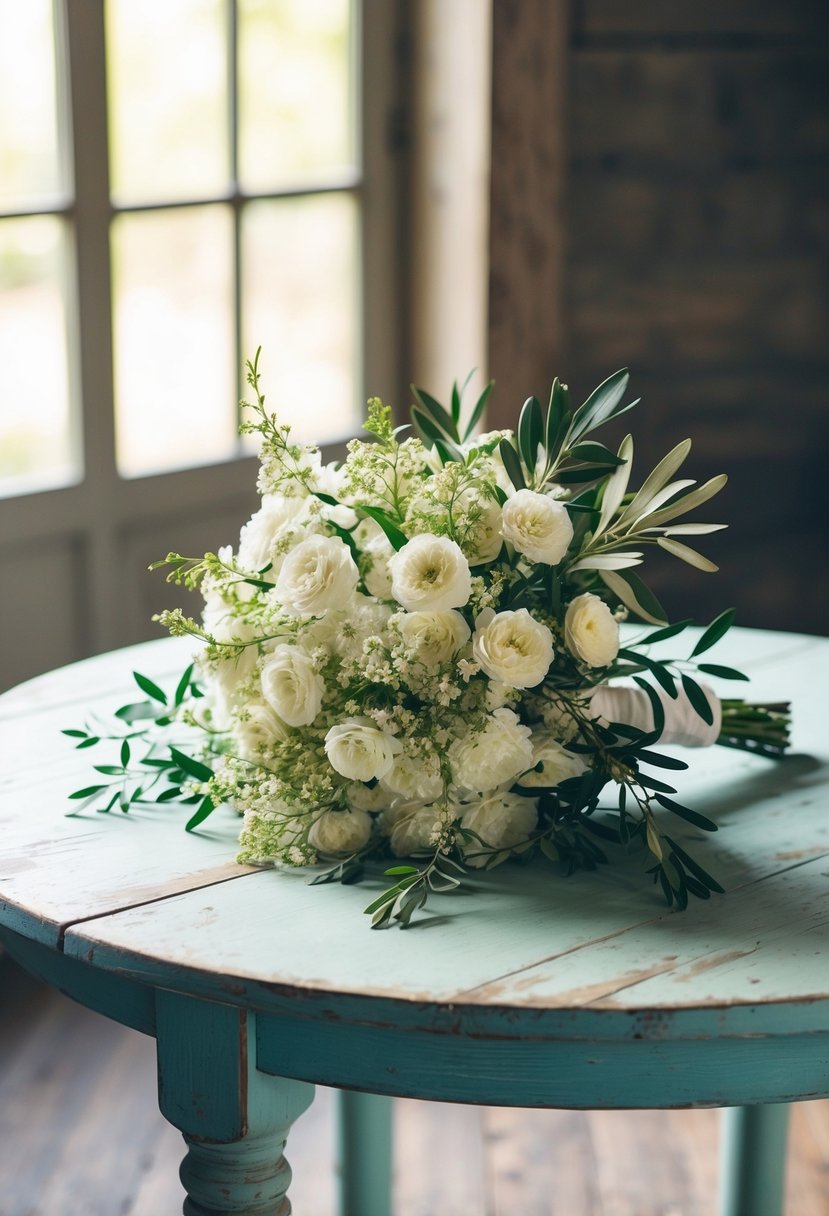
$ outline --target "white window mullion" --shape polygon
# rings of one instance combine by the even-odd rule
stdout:
[[[93,650],[108,648],[118,642],[119,615],[117,538],[114,525],[118,479],[115,463],[109,231],[111,215],[108,166],[106,61],[103,3],[75,3],[68,0],[63,13],[69,69],[69,95],[72,124],[71,152],[75,199],[73,211],[76,258],[78,317],[77,347],[78,353],[77,385],[82,408],[84,495],[88,510],[84,541],[90,641]]]

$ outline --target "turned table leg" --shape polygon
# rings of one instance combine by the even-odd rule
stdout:
[[[156,995],[160,1111],[183,1133],[188,1149],[179,1173],[187,1194],[183,1209],[185,1216],[289,1216],[291,1208],[287,1193],[292,1173],[282,1153],[292,1123],[310,1106],[314,1090],[311,1084],[264,1074],[256,1069],[253,1015],[239,1009],[160,990]]]
[[[392,1130],[392,1099],[382,1096],[351,1091],[341,1091],[339,1095],[339,1137],[340,1199],[339,1216],[391,1216]]]
[[[789,1108],[787,1104],[762,1105],[728,1108],[722,1112],[720,1181],[720,1216],[782,1216],[784,1188],[787,1127]]]

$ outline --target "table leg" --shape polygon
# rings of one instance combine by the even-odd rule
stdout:
[[[340,1216],[391,1216],[392,1140],[393,1123],[392,1098],[351,1091],[341,1091],[339,1097]]]
[[[188,1149],[179,1173],[187,1193],[183,1210],[186,1216],[289,1216],[291,1208],[287,1195],[291,1172],[282,1152],[292,1123],[310,1106],[314,1090],[311,1084],[264,1074],[256,1069],[253,1015],[239,1009],[165,991],[157,991],[156,1000],[160,1108],[165,1117],[183,1133]]]
[[[784,1187],[787,1127],[789,1108],[787,1103],[726,1108],[722,1113],[720,1178],[720,1216],[782,1216]]]

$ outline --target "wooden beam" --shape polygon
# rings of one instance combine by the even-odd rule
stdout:
[[[569,6],[566,0],[493,0],[492,161],[490,214],[489,366],[497,386],[488,421],[490,426],[512,426],[525,396],[545,393],[554,374],[565,376],[566,336],[564,298],[564,272],[566,245],[565,194],[567,171],[567,65],[569,34]]]

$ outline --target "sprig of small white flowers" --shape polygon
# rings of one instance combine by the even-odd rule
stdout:
[[[455,886],[466,872],[539,852],[571,869],[607,860],[600,839],[643,849],[668,900],[684,906],[690,893],[706,897],[719,886],[661,827],[656,812],[669,811],[705,828],[715,826],[673,800],[674,789],[642,767],[683,768],[685,763],[650,751],[652,743],[725,741],[779,751],[785,731],[781,714],[720,704],[694,677],[694,662],[653,660],[647,644],[680,633],[634,570],[651,543],[704,570],[714,566],[673,537],[722,527],[673,522],[718,492],[724,477],[699,487],[674,477],[691,444],[678,444],[634,493],[629,492],[633,441],[628,437],[615,453],[586,435],[626,410],[627,372],[616,373],[574,411],[566,387],[555,380],[546,414],[534,397],[525,404],[516,430],[474,435],[490,389],[485,390],[462,426],[462,390],[455,387],[449,409],[415,389],[417,438],[393,426],[390,408],[375,398],[369,402],[369,442],[353,440],[343,466],[323,465],[316,448],[292,442],[289,428],[266,410],[257,355],[247,372],[255,397],[245,429],[261,433],[260,508],[243,527],[237,549],[194,559],[168,554],[171,580],[202,588],[206,601],[202,624],[175,611],[160,617],[173,633],[192,633],[204,642],[195,670],[206,696],[181,712],[208,731],[203,757],[213,765],[206,807],[227,803],[243,816],[239,860],[255,864],[331,865],[317,880],[354,879],[368,857],[422,858],[386,871],[396,881],[369,906],[374,925],[406,924],[431,891]],[[622,647],[618,624],[630,611],[660,627],[635,647]],[[616,782],[617,806],[612,826],[595,814],[605,784]],[[734,614],[722,614],[696,644],[692,660],[721,637]],[[615,687],[618,676],[636,679],[641,686]],[[713,674],[744,678],[720,666]]]

